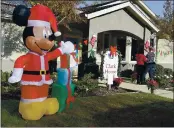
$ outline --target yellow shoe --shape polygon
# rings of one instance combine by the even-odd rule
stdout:
[[[19,112],[25,120],[38,120],[43,116],[46,111],[45,107],[43,102],[38,102],[26,103],[20,102],[19,107]]]
[[[59,103],[57,99],[55,98],[47,98],[44,102],[43,100],[45,108],[46,109],[45,114],[46,115],[51,115],[56,113],[57,111],[58,113],[59,107]]]

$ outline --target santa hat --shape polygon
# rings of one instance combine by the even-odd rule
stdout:
[[[56,37],[61,35],[61,32],[58,31],[57,23],[58,23],[56,19],[56,18],[51,10],[47,7],[43,5],[37,5],[33,6],[30,10],[31,13],[28,20],[28,26],[27,24],[28,28],[30,26],[43,26],[51,28],[53,30],[54,34]]]

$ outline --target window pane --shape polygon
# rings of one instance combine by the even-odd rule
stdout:
[[[120,52],[121,52],[122,56],[122,60],[126,60],[125,59],[126,45],[126,38],[125,37],[123,38],[118,38],[117,41],[117,47]]]
[[[109,34],[104,34],[104,49],[110,48],[109,47]]]
[[[138,47],[138,43],[137,40],[133,39],[132,38],[132,43],[131,56],[131,61],[135,61],[136,60],[135,57],[137,53],[139,45]]]

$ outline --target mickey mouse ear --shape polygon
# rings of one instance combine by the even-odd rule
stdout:
[[[30,15],[30,9],[23,5],[19,5],[17,6],[16,6],[13,12],[13,16],[12,17],[13,22],[19,26],[27,26],[28,22],[28,19]]]

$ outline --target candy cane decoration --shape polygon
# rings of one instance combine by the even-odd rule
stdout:
[[[93,35],[91,39],[90,44],[92,45],[92,49],[94,47],[97,37],[96,35]]]
[[[148,49],[150,45],[150,41],[148,39],[145,44],[145,48]]]

